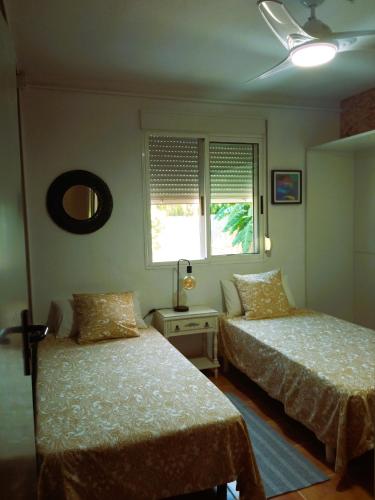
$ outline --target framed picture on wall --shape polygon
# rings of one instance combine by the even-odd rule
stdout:
[[[302,204],[302,170],[272,170],[272,195],[271,200],[273,204]]]

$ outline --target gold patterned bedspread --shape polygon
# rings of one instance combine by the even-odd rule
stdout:
[[[154,329],[141,330],[141,337],[108,341],[83,346],[70,339],[49,338],[39,345],[37,392],[37,450],[40,461],[38,489],[39,500],[55,500],[156,499],[205,489],[237,479],[242,499],[264,499],[263,488],[244,421],[236,409],[217,388]]]
[[[336,471],[343,471],[348,461],[374,447],[375,391],[375,331],[336,318],[325,314],[301,309],[287,317],[250,321],[240,318],[222,320],[220,340],[225,354],[229,361],[257,383],[273,397],[284,403],[286,413],[311,429],[322,442],[336,449]]]

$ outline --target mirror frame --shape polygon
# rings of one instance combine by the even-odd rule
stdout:
[[[106,183],[98,176],[90,172],[83,170],[71,170],[59,175],[51,184],[48,189],[46,199],[47,211],[54,222],[61,228],[69,232],[77,234],[86,234],[94,232],[101,228],[107,222],[111,215],[113,207],[113,201],[111,193]],[[67,190],[76,185],[81,185],[86,186],[94,191],[98,199],[98,207],[95,213],[91,218],[84,220],[73,219],[65,210],[63,206],[63,198]]]

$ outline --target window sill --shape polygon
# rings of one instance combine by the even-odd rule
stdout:
[[[223,265],[255,263],[266,261],[267,256],[265,252],[257,254],[237,255],[230,255],[216,256],[205,259],[195,260],[189,259],[193,266],[212,265]],[[149,270],[163,269],[168,268],[172,268],[176,266],[177,258],[176,261],[172,261],[156,263],[146,263],[145,268]]]

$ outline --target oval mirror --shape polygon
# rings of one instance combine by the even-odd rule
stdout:
[[[64,173],[57,177],[51,184],[47,193],[47,209],[53,221],[60,227],[70,232],[78,234],[82,234],[94,232],[103,226],[107,221],[111,214],[113,206],[113,200],[109,189],[107,185],[102,179],[88,171],[80,170],[73,170]]]
[[[65,193],[63,197],[63,208],[68,215],[74,219],[79,220],[87,220],[94,216],[98,207],[98,198],[94,190],[84,185],[76,185],[69,188]]]

